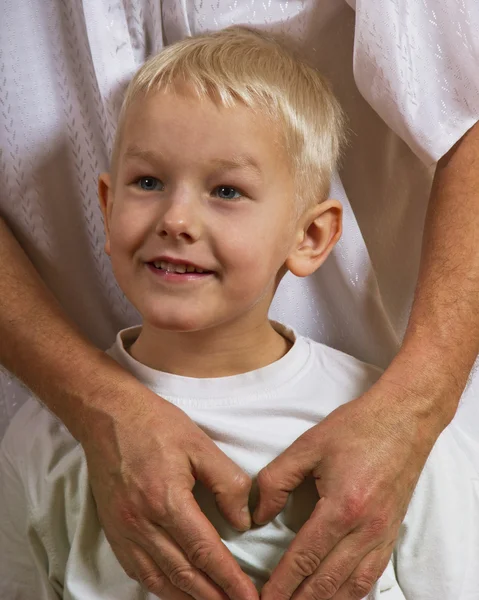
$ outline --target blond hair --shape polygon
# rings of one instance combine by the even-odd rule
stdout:
[[[287,153],[290,158],[301,204],[325,200],[329,192],[332,173],[337,164],[344,135],[342,111],[327,81],[314,69],[296,57],[272,37],[243,27],[234,26],[214,33],[188,38],[172,45],[147,61],[138,71],[128,86],[122,107],[112,157],[112,171],[117,163],[121,141],[121,134],[128,110],[136,98],[152,91],[167,91],[179,83],[186,83],[201,97],[207,97],[229,108],[239,102],[253,109],[259,109],[280,125]]]

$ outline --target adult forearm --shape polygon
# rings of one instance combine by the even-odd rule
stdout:
[[[384,375],[384,381],[394,386],[405,387],[411,392],[409,396],[419,412],[435,420],[440,431],[453,417],[472,366],[479,351],[479,124],[470,130],[438,164],[435,176],[426,219],[419,277],[409,323],[401,350]]]
[[[17,376],[65,423],[74,436],[81,437],[82,414],[86,403],[95,401],[102,387],[109,387],[111,393],[118,381],[128,381],[129,376],[113,361],[89,342],[68,318],[59,304],[43,282],[4,221],[0,217],[0,363]]]

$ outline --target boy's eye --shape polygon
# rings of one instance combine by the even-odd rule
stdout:
[[[158,179],[154,177],[146,176],[147,177],[142,177],[138,179],[136,183],[142,190],[147,191],[162,191],[164,188],[163,183]]]
[[[231,200],[236,199],[242,197],[243,194],[235,188],[231,186],[218,186],[214,191],[214,193],[223,199]]]

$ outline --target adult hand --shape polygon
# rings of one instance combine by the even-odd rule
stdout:
[[[251,482],[248,476],[216,447],[214,443],[178,408],[160,398],[137,382],[131,382],[125,390],[111,402],[96,403],[97,414],[88,418],[88,435],[80,436],[87,460],[92,489],[102,526],[116,556],[128,575],[139,582],[149,591],[166,600],[186,600],[192,597],[199,600],[258,600],[258,593],[250,580],[243,572],[197,504],[191,491],[198,479],[215,494],[217,504],[228,521],[239,530],[249,529],[251,519],[247,507]]]
[[[262,600],[321,600],[325,599],[344,600],[361,599],[367,596],[384,570],[390,557],[413,491],[428,455],[439,433],[406,408],[404,393],[379,382],[363,396],[337,409],[320,423],[301,436],[281,455],[261,471],[258,478],[260,499],[253,518],[258,523],[267,522],[282,510],[291,491],[297,487],[306,476],[313,475],[320,498],[310,518],[304,525],[272,574],[261,594]]]

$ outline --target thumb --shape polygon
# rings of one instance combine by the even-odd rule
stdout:
[[[259,495],[259,500],[253,515],[253,519],[256,524],[263,524],[270,521],[282,511],[285,506],[291,492],[299,486],[302,482],[318,465],[320,451],[316,442],[314,447],[308,430],[281,454],[260,471],[257,478],[257,483]]]
[[[251,526],[251,517],[248,505],[250,491],[252,484],[251,478],[216,446],[210,439],[202,452],[197,453],[193,462],[195,478],[201,482],[214,493],[217,505],[223,515],[235,529],[242,531],[248,530]]]

